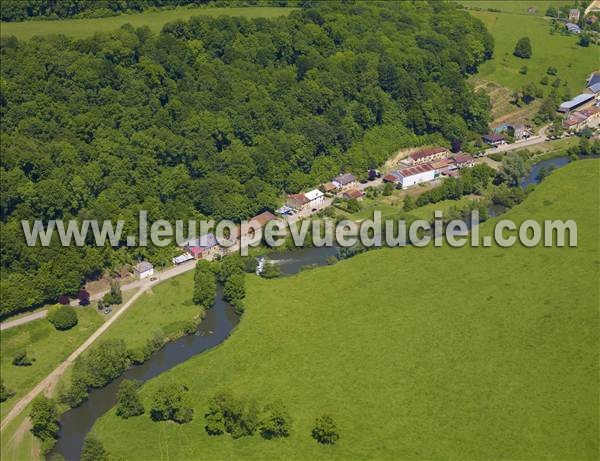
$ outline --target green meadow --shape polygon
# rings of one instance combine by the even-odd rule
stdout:
[[[562,0],[538,0],[527,2],[529,1],[517,0],[459,0],[459,3],[470,9],[475,9],[484,11],[489,9],[498,10],[502,12],[535,16],[544,16],[547,9],[551,6],[556,8],[567,5],[570,2]],[[530,13],[528,9],[533,6],[536,10]]]
[[[600,62],[598,48],[593,46],[586,48],[579,46],[577,37],[571,35],[551,34],[550,21],[539,16],[483,11],[469,11],[476,17],[482,20],[495,39],[495,49],[493,58],[481,65],[476,78],[496,82],[513,90],[521,88],[532,81],[543,88],[547,94],[551,86],[544,87],[538,84],[546,74],[548,67],[553,66],[558,69],[558,77],[569,89],[573,96],[580,93],[585,86],[587,76],[600,67]],[[523,36],[529,37],[532,45],[532,58],[523,60],[513,55],[516,42]],[[526,65],[528,70],[526,75],[521,74],[520,69]],[[549,76],[550,83],[557,77]],[[505,2],[511,4],[520,2]],[[520,3],[526,6],[526,1]]]
[[[51,21],[37,20],[10,23],[6,22],[0,23],[0,36],[7,36],[15,35],[18,39],[26,40],[36,36],[52,34],[62,34],[77,38],[88,37],[97,32],[111,32],[126,24],[130,24],[134,27],[147,26],[155,32],[159,32],[166,23],[178,20],[187,20],[193,16],[237,16],[249,18],[273,18],[288,15],[294,8],[272,7],[262,7],[186,8],[179,8],[156,11],[150,11],[134,14],[123,14],[111,17],[84,19],[68,19]]]
[[[250,459],[254,460],[431,459],[464,460],[523,459],[598,460],[599,287],[600,256],[598,236],[600,184],[600,160],[587,160],[574,163],[553,173],[521,204],[502,217],[519,223],[528,219],[574,219],[578,227],[578,248],[511,247],[413,248],[375,250],[329,266],[270,281],[248,275],[246,311],[238,327],[224,344],[184,363],[144,385],[140,393],[148,411],[142,416],[122,420],[111,411],[100,419],[93,430],[116,459]],[[293,417],[291,437],[268,442],[257,436],[236,439],[205,434],[203,417],[215,392],[227,388],[244,398],[254,398],[262,404],[282,398]],[[194,420],[187,424],[152,422],[148,415],[153,392],[164,383],[185,383],[193,400]],[[309,436],[316,416],[330,412],[339,426],[340,440],[335,446],[320,446]],[[491,234],[494,219],[482,224],[481,235]]]
[[[14,396],[1,404],[2,415],[9,411],[19,399],[39,383],[65,359],[103,323],[102,317],[94,307],[90,306],[85,308],[75,308],[78,315],[78,324],[69,330],[65,331],[58,331],[45,319],[41,319],[3,331],[0,336],[0,369],[2,378],[6,387],[15,392]],[[16,366],[12,364],[13,357],[18,350],[26,350],[28,355],[36,359],[31,366]]]
[[[102,336],[99,341],[111,339],[124,339],[128,348],[133,349],[141,347],[153,336],[154,332],[160,330],[165,337],[175,337],[180,335],[186,324],[200,316],[203,311],[192,302],[193,279],[194,271],[190,271],[186,273],[156,285],[143,294],[128,309]]]

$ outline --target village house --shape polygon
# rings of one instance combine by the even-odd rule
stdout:
[[[183,245],[185,251],[195,259],[213,259],[217,254],[221,254],[222,250],[218,243],[214,233],[209,233],[205,235],[195,239],[190,240]]]
[[[307,197],[303,194],[288,194],[286,201],[286,206],[287,206],[295,210],[301,210],[307,205],[309,201]]]
[[[311,208],[317,208],[323,205],[324,201],[324,193],[318,189],[314,189],[309,191],[304,194],[308,201],[307,205]]]
[[[338,187],[332,182],[328,182],[321,185],[320,188],[321,191],[326,194],[333,194],[337,191]]]
[[[436,170],[429,164],[422,164],[402,169],[397,172],[399,176],[399,183],[403,190],[414,185],[430,181],[434,179]]]
[[[277,220],[277,217],[272,213],[268,211],[265,211],[251,218],[243,225],[237,226],[237,238],[238,240],[244,237],[250,245],[258,239],[262,238],[262,233],[257,233],[257,229],[261,229],[265,227],[269,221]]]
[[[571,113],[568,118],[563,121],[563,127],[570,132],[579,132],[587,127],[594,128],[598,126],[600,122],[600,108],[596,107],[590,107],[592,108],[585,109]]]
[[[571,111],[582,109],[591,106],[594,102],[595,98],[594,94],[588,94],[584,93],[575,97],[569,101],[564,102],[558,107],[558,112],[564,113],[568,113]]]
[[[364,197],[364,192],[360,190],[356,189],[350,189],[352,190],[345,191],[342,196],[344,199],[349,200],[353,199],[360,200]]]
[[[569,12],[569,21],[573,23],[575,23],[579,22],[580,17],[580,13],[579,9],[570,9]]]
[[[459,169],[466,168],[470,168],[474,166],[474,160],[472,156],[471,155],[463,154],[456,154],[452,159],[454,163]]]
[[[499,134],[493,133],[492,134],[484,135],[482,137],[483,142],[484,142],[489,145],[493,146],[497,146],[502,145],[506,143],[505,138],[505,137]]]
[[[349,173],[345,173],[337,176],[332,179],[332,183],[337,186],[338,190],[344,191],[355,187],[358,183],[357,178],[353,175]]]
[[[440,160],[447,157],[448,149],[441,147],[435,147],[433,148],[423,149],[413,153],[408,157],[407,162],[411,165],[415,165],[432,162],[436,160]]]
[[[150,262],[144,261],[141,262],[134,266],[134,273],[140,280],[151,276],[154,274],[154,270],[153,266]]]

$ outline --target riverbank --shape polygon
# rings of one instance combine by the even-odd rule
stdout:
[[[249,275],[246,314],[234,335],[220,347],[193,358],[144,385],[140,396],[148,408],[154,391],[165,382],[187,384],[194,408],[194,421],[181,425],[152,422],[147,415],[123,420],[110,411],[93,428],[112,455],[145,460],[167,452],[170,458],[287,459],[352,459],[366,457],[402,459],[407,452],[423,459],[455,458],[498,459],[509,449],[513,456],[526,459],[538,458],[587,459],[597,452],[597,417],[596,413],[598,360],[597,305],[598,245],[597,238],[598,200],[580,200],[581,193],[598,198],[598,161],[578,162],[552,174],[522,203],[502,217],[519,222],[528,219],[570,218],[579,223],[579,248],[423,248],[382,249],[327,267],[272,281]],[[209,398],[224,387],[244,398],[283,399],[294,421],[289,439],[268,442],[257,436],[239,439],[208,436],[202,429]],[[322,447],[309,437],[315,416],[331,412],[340,428],[340,442],[332,447]],[[494,224],[492,220],[482,225],[482,232]]]

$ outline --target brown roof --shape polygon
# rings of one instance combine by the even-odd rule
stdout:
[[[441,169],[446,167],[450,165],[453,162],[449,159],[442,159],[432,162],[431,161],[431,166],[436,169]]]
[[[352,189],[347,191],[344,193],[344,196],[352,199],[356,199],[361,197],[365,194],[363,192],[356,189]]]
[[[251,232],[254,232],[254,228],[258,226],[262,229],[269,221],[278,219],[270,211],[266,211],[262,213],[249,219],[247,223],[243,226],[238,225],[237,228],[238,238]]]
[[[304,194],[289,194],[288,197],[288,199],[290,199],[294,200],[298,202],[302,205],[306,204],[310,201],[309,200]]]
[[[421,150],[418,151],[410,155],[410,159],[416,160],[430,156],[439,153],[443,152],[447,152],[447,149],[442,147],[435,147],[433,148],[429,148]]]
[[[466,163],[471,162],[473,161],[473,157],[469,155],[462,154],[458,154],[453,157],[455,163]]]
[[[323,192],[330,192],[336,190],[337,188],[332,182],[328,182],[323,184],[321,186]]]
[[[586,119],[600,112],[600,108],[596,107],[589,107],[591,108],[583,109],[578,111],[579,113],[584,115]]]
[[[402,177],[407,177],[433,170],[434,169],[431,164],[427,163],[419,165],[418,165],[411,167],[405,168],[400,170],[399,173]]]

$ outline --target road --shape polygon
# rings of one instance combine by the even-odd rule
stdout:
[[[141,280],[137,280],[123,285],[121,288],[122,292],[147,287],[160,281],[169,279],[193,269],[195,266],[195,261],[192,260],[185,263],[155,273],[153,277]],[[46,309],[16,319],[0,323],[0,331],[1,331],[31,322],[46,317],[47,313]],[[90,300],[97,300],[102,298],[109,290],[107,289],[90,295]],[[69,303],[73,306],[79,306],[78,300],[74,300]]]
[[[538,134],[527,139],[523,140],[510,144],[506,144],[488,149],[485,152],[486,155],[496,153],[501,153],[521,149],[540,144],[547,142],[551,142],[546,139],[546,132],[550,125],[546,125],[541,127]]]
[[[0,425],[0,431],[4,430],[8,424],[26,408],[32,401],[36,397],[41,393],[52,388],[58,381],[66,369],[99,337],[143,294],[150,285],[150,283],[143,285],[116,313],[103,324],[82,344],[63,362],[42,381],[37,385],[16,404],[6,415]]]

